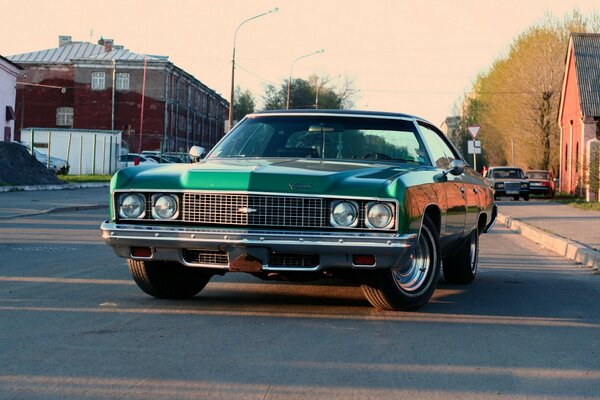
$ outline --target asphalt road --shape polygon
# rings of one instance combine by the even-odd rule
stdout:
[[[336,281],[332,287],[321,282],[300,284],[266,283],[243,273],[214,278],[194,300],[168,301],[148,297],[131,282],[125,260],[116,257],[100,238],[98,228],[106,209],[40,215],[0,221],[0,399],[414,399],[591,399],[600,399],[600,275],[546,251],[499,226],[482,238],[481,268],[477,280],[469,286],[451,286],[441,282],[430,303],[417,313],[380,312],[370,307],[359,289]]]

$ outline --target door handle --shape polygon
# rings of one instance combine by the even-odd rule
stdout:
[[[476,195],[478,193],[478,189],[477,188],[473,188],[473,191]]]

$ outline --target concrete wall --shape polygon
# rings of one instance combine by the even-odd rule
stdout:
[[[14,140],[15,120],[6,117],[6,107],[12,107],[13,111],[15,109],[16,89],[16,81],[19,73],[19,69],[10,63],[0,58],[0,137],[0,141],[10,141]]]

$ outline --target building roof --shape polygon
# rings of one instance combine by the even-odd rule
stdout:
[[[101,60],[117,60],[134,61],[148,59],[165,61],[164,57],[137,54],[118,46],[113,47],[110,51],[106,51],[103,45],[84,42],[69,42],[61,46],[54,48],[9,56],[7,58],[14,63],[23,64],[43,64],[47,63],[54,64],[70,64],[76,59]]]
[[[1,55],[0,56],[0,61],[6,63],[11,66],[15,69],[17,70],[21,70],[24,69],[10,60]]]
[[[600,34],[573,34],[572,37],[573,48],[581,108],[584,116],[600,117]]]

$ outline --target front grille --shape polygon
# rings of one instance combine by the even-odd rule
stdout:
[[[228,265],[228,258],[226,253],[222,251],[206,250],[191,250],[187,249],[183,251],[183,257],[185,261],[191,264],[200,264],[223,265]]]
[[[319,254],[308,254],[286,253],[271,253],[269,257],[269,266],[274,267],[301,268],[316,268],[319,264]]]
[[[181,208],[182,221],[186,222],[212,224],[243,225],[277,227],[288,227],[319,228],[329,226],[325,217],[327,211],[323,198],[235,194],[195,193],[184,193]]]
[[[521,186],[520,182],[506,182],[505,185],[505,189],[508,190],[518,190],[522,187]]]

